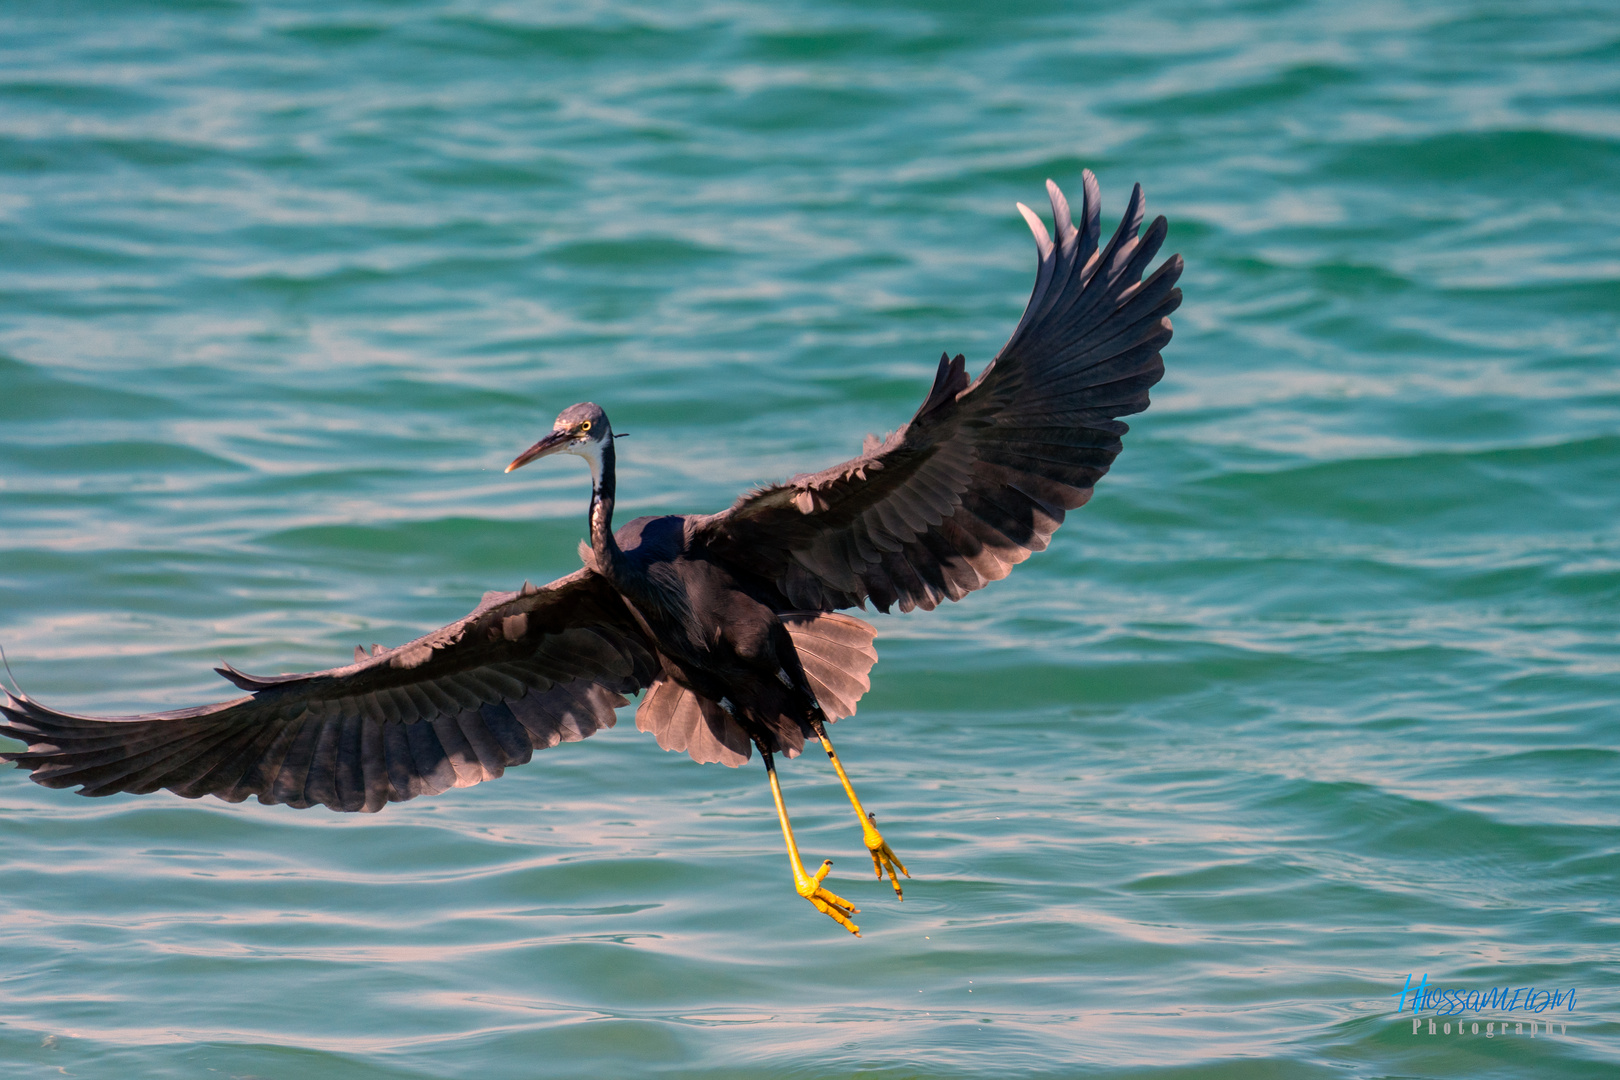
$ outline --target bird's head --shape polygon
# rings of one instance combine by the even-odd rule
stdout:
[[[604,411],[594,403],[585,402],[573,405],[563,410],[554,422],[552,431],[515,458],[504,471],[510,472],[537,459],[556,453],[566,453],[585,458],[590,463],[594,482],[600,476],[604,446],[610,445],[614,437],[609,421]]]

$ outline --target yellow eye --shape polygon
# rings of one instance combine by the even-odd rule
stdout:
[[[581,423],[579,429],[582,433],[587,432],[591,429],[592,425],[591,421],[587,420]]]

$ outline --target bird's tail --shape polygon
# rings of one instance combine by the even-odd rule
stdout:
[[[877,631],[859,619],[838,613],[788,612],[778,616],[791,637],[802,666],[823,713],[829,721],[852,715],[860,698],[870,687],[869,672],[878,659],[872,642]],[[653,734],[664,750],[687,753],[700,763],[717,762],[736,768],[750,759],[752,750],[749,734],[721,704],[695,693],[665,676],[652,683],[636,712],[636,728]],[[780,739],[779,751],[790,757],[798,753],[808,729],[802,727],[802,718],[783,716],[774,725]]]

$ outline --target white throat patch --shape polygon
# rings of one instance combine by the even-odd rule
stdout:
[[[588,439],[571,443],[564,452],[583,458],[589,463],[592,477],[593,491],[599,491],[602,465],[601,445],[597,440]]]

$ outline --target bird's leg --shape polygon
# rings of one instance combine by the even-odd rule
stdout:
[[[909,873],[893,852],[876,827],[875,816],[865,811],[826,733],[824,725],[818,716],[812,725],[837,773],[863,827],[863,840],[872,858],[876,875],[881,881],[886,871],[898,898],[903,901],[903,893],[898,878],[900,873],[909,878]]]
[[[761,746],[760,750],[767,770],[771,789],[794,875],[796,891],[818,909],[832,918],[858,937],[859,927],[850,920],[850,915],[859,912],[850,902],[823,888],[822,883],[832,867],[832,860],[826,860],[813,876],[806,872],[797,847],[781,791],[772,754]]]

